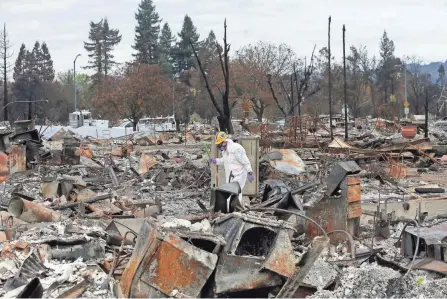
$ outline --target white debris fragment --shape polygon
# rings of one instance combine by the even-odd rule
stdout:
[[[159,219],[162,228],[185,228],[190,229],[191,227],[191,222],[187,220],[175,218],[173,217],[159,217]]]

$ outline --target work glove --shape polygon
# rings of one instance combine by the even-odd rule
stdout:
[[[248,175],[248,180],[251,184],[255,179],[255,178],[252,172],[249,172]]]
[[[217,162],[218,161],[214,158],[209,158],[209,163],[216,164]]]

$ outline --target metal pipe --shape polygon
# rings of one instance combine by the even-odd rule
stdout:
[[[404,276],[408,275],[408,274],[412,269],[413,265],[414,267],[414,262],[416,258],[420,242],[420,227],[416,220],[409,220],[403,228],[398,240],[398,244],[400,242],[404,232],[405,232],[405,230],[409,224],[415,224],[415,225],[417,229],[417,236],[416,247],[413,256],[412,261],[409,268]]]
[[[54,222],[62,220],[62,215],[55,211],[42,206],[42,205],[16,197],[13,197],[10,202],[8,208],[8,212],[15,217],[19,218],[19,219],[30,223],[41,222]]]
[[[297,212],[293,211],[286,210],[282,209],[272,208],[250,208],[252,209],[247,209],[240,212],[259,211],[265,211],[276,212],[289,213],[300,217],[312,222],[314,224],[322,231],[325,237],[328,237],[328,235],[321,225],[319,225],[316,221],[311,218]]]
[[[335,231],[328,232],[327,235],[329,235],[335,233],[342,233],[346,235],[350,244],[351,250],[352,259],[356,259],[355,245],[354,240],[351,234],[344,230],[333,230]]]

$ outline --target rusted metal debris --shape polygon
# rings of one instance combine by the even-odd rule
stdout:
[[[280,222],[247,215],[241,215],[233,213],[216,219],[212,235],[162,231],[153,224],[144,222],[141,228],[133,254],[122,276],[120,285],[124,296],[129,297],[139,297],[174,296],[177,292],[190,297],[207,296],[251,290],[282,285],[283,279],[293,276],[295,266],[295,260],[288,230],[292,228]],[[210,282],[211,275],[215,270],[214,283]]]
[[[13,197],[10,201],[8,208],[8,212],[15,217],[19,219],[30,223],[35,222],[54,222],[62,220],[62,215],[54,210],[46,208],[39,204],[34,203],[30,201],[17,197]]]
[[[211,275],[217,263],[217,255],[198,248],[177,236],[169,233],[164,234],[158,231],[156,227],[146,222],[145,222],[142,227],[132,256],[124,272],[121,280],[121,284],[123,295],[127,297],[140,297],[173,296],[176,291],[192,297],[198,297],[207,280]]]
[[[10,173],[12,173],[10,174],[23,172],[27,170],[26,163],[26,147],[21,145],[15,144],[11,146],[10,151],[8,156],[9,160],[9,165]]]

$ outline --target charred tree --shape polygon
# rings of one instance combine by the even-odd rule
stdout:
[[[333,139],[332,114],[332,96],[331,92],[332,92],[331,72],[331,57],[330,38],[330,32],[331,18],[329,15],[328,24],[328,87],[329,107],[329,112],[330,132],[330,137],[332,141]]]
[[[11,45],[8,37],[8,33],[6,30],[6,24],[4,24],[3,32],[0,32],[0,55],[3,77],[3,94],[4,106],[4,120],[7,121],[9,120],[8,115],[8,77],[8,73],[12,68],[11,64],[9,63],[9,59],[14,55],[10,51]]]
[[[208,78],[204,69],[201,61],[198,55],[198,52],[194,45],[193,41],[190,40],[190,45],[192,49],[202,75],[204,79],[206,88],[209,94],[211,100],[213,104],[216,109],[218,116],[217,116],[219,124],[220,130],[231,134],[233,133],[233,129],[231,121],[231,109],[234,105],[230,106],[229,101],[230,83],[229,60],[229,56],[230,46],[227,41],[227,31],[226,18],[224,24],[224,29],[223,48],[217,41],[215,45],[217,49],[219,56],[220,63],[224,79],[225,85],[225,89],[220,91],[222,103],[221,103],[220,107],[213,92],[210,86]]]
[[[345,25],[343,25],[343,30],[342,28],[343,34],[343,67],[344,87],[344,107],[345,131],[345,140],[348,140],[348,124],[347,105],[347,88],[346,69],[346,62],[345,43],[345,31],[346,33]]]

